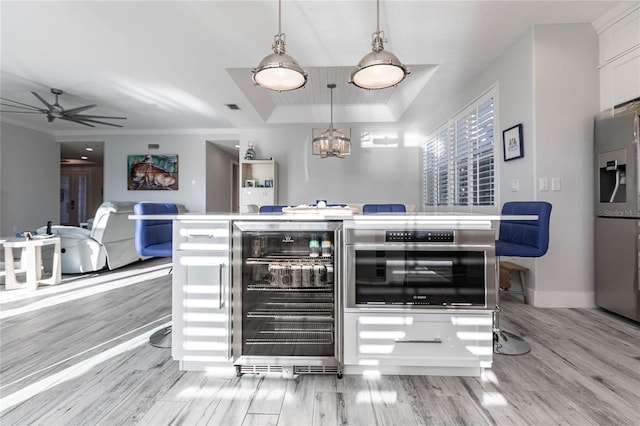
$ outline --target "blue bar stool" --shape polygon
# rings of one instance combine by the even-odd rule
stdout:
[[[164,257],[172,257],[172,229],[173,221],[170,219],[136,219],[135,228],[135,239],[134,239],[136,250],[141,256]],[[161,203],[144,202],[134,205],[134,215],[157,215],[178,214],[179,210],[175,203]],[[172,326],[170,325],[153,333],[150,337],[149,341],[152,346],[163,348],[171,348],[171,336]]]
[[[519,202],[508,202],[503,205],[501,216],[536,215],[538,220],[501,220],[499,228],[499,236],[495,244],[495,252],[499,271],[499,260],[500,256],[521,257],[541,257],[547,252],[549,243],[549,225],[552,206],[547,202],[517,201]],[[497,304],[494,321],[494,352],[507,355],[519,355],[529,353],[532,347],[523,339],[511,333],[501,330],[499,324],[499,294],[500,290],[496,283]]]

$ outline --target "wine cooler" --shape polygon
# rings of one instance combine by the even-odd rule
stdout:
[[[232,330],[234,363],[238,376],[247,373],[280,372],[285,376],[301,374],[336,374],[342,376],[341,316],[340,275],[342,225],[340,221],[282,222],[233,222],[233,320]]]

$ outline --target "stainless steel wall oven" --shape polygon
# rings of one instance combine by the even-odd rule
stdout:
[[[233,312],[232,316],[233,356],[237,373],[281,372],[286,376],[309,373],[329,373],[342,374],[341,317],[342,306],[339,292],[341,277],[336,271],[340,271],[341,235],[341,221],[308,222],[302,221],[288,222],[241,221],[233,224]]]
[[[495,305],[495,230],[445,229],[429,229],[413,226],[391,228],[360,228],[356,226],[345,230],[345,260],[346,308],[380,307],[429,308],[480,308],[493,309]]]

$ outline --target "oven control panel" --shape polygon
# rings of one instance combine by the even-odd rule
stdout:
[[[454,242],[454,230],[399,230],[397,231],[386,231],[385,242],[406,242],[419,243],[426,242],[430,243],[447,242]]]

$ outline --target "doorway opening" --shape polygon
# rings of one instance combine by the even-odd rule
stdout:
[[[94,142],[80,141],[78,142],[60,142],[61,147],[60,186],[60,224],[64,225],[88,227],[89,220],[93,217],[96,210],[103,201],[103,179],[104,141]]]

